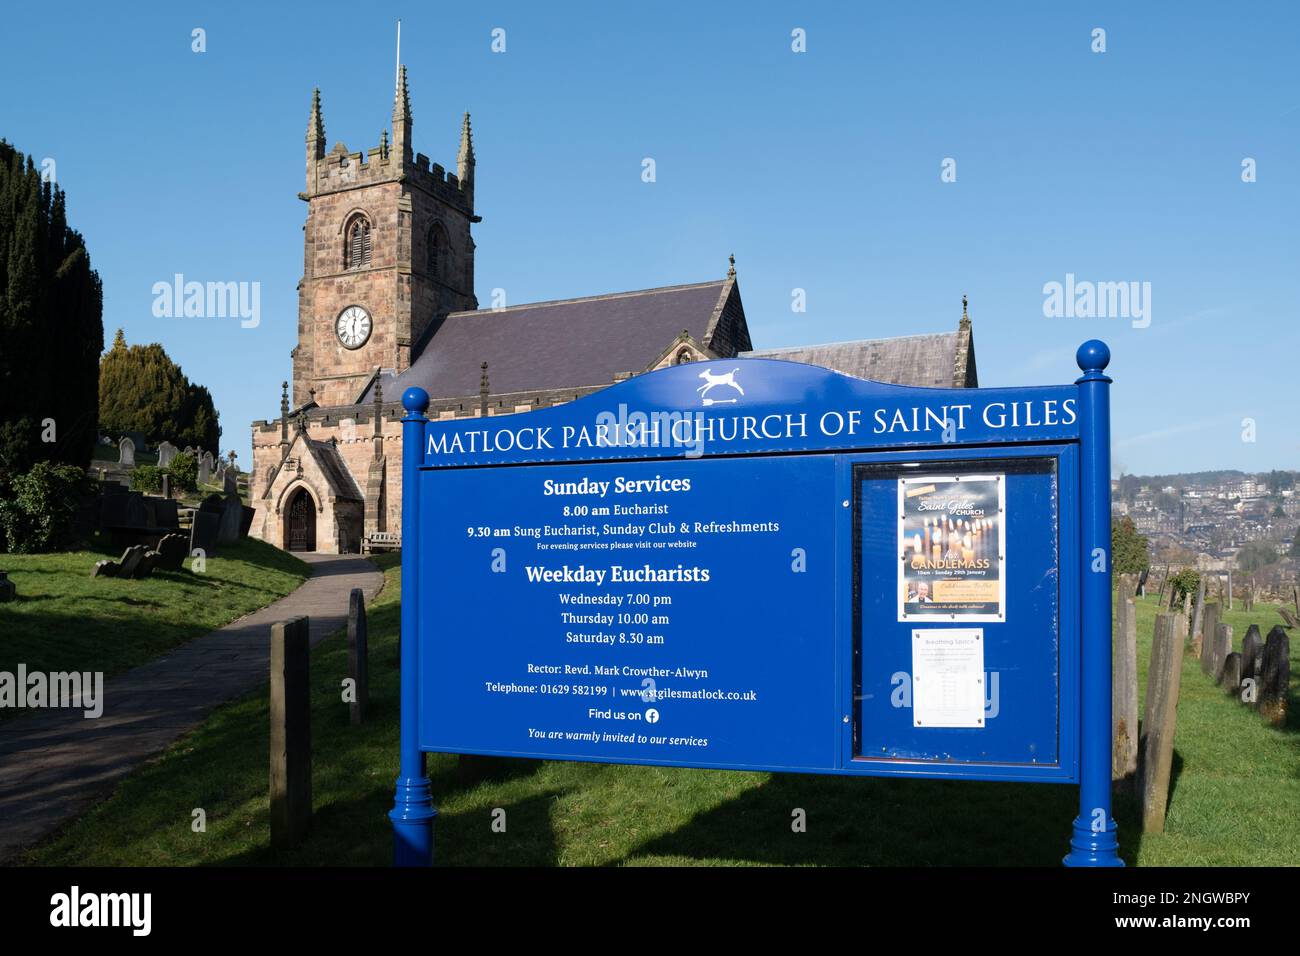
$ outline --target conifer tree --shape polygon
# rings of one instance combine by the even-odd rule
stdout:
[[[141,432],[152,445],[165,439],[181,447],[191,445],[217,452],[220,433],[218,418],[210,393],[205,387],[193,384],[159,344],[127,345],[123,331],[118,329],[112,348],[103,356],[99,380],[99,416],[102,430],[113,437],[129,432]]]
[[[32,159],[0,139],[0,492],[8,488],[12,478],[41,460],[86,467],[97,439],[99,356],[103,348],[102,289],[81,235],[67,225],[65,193],[50,182],[43,180]]]

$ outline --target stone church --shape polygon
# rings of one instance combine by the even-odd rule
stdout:
[[[412,150],[412,110],[403,66],[393,107],[391,143],[385,129],[378,147],[351,153],[341,142],[327,151],[319,91],[314,92],[306,137],[304,272],[299,285],[298,340],[292,355],[292,396],[285,382],[278,420],[253,422],[252,535],[286,549],[341,553],[358,551],[364,539],[400,533],[402,390],[415,384],[432,396],[432,420],[525,412],[574,399],[636,374],[683,362],[731,357],[768,357],[815,364],[857,377],[917,386],[976,387],[977,381],[972,331],[965,309],[956,331],[888,339],[756,350],[751,341],[734,264],[720,280],[482,310],[474,293],[475,158],[469,114],[464,114],[455,173]]]

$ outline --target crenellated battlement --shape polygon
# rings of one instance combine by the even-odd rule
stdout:
[[[448,171],[439,163],[432,163],[424,153],[417,153],[410,163],[402,165],[391,146],[380,145],[365,151],[349,151],[341,141],[324,157],[314,160],[314,175],[308,182],[307,197],[383,183],[404,182],[472,215],[472,194],[466,190],[456,174]]]

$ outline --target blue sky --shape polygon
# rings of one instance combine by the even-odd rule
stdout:
[[[106,343],[121,326],[130,342],[160,341],[191,378],[213,389],[227,447],[247,466],[251,420],[274,417],[296,335],[296,284],[301,275],[305,133],[312,86],[320,85],[328,143],[369,149],[391,119],[395,19],[402,18],[417,150],[453,169],[461,111],[473,112],[477,153],[477,296],[505,288],[509,304],[705,280],[721,276],[733,251],[754,343],[762,347],[918,333],[955,328],[963,292],[969,294],[983,385],[1072,382],[1077,344],[1101,336],[1113,347],[1115,464],[1132,473],[1299,467],[1300,251],[1300,78],[1294,56],[1300,16],[1293,4],[1179,5],[1175,14],[1129,4],[852,4],[701,3],[333,4],[85,4],[9,6],[1,39],[0,135],[38,159],[51,158],[105,288]],[[179,272],[191,280],[261,282],[261,325],[247,330],[235,319],[155,318],[151,287]],[[1150,326],[1136,329],[1129,318],[1045,318],[1044,283],[1075,281],[1150,283]],[[642,158],[655,158],[657,182],[641,182]],[[191,52],[193,28],[206,30],[207,52]],[[791,52],[793,29],[806,30],[807,53]],[[791,311],[794,288],[806,289],[807,312]],[[491,31],[505,29],[506,52],[491,52]],[[944,159],[956,160],[956,182],[940,181]],[[1242,161],[1255,160],[1257,182],[1242,183]],[[1106,30],[1104,54],[1091,51],[1096,27]],[[1255,442],[1242,441],[1244,418],[1255,421]]]

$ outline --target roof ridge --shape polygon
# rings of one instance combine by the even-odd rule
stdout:
[[[799,345],[747,350],[744,354],[777,352],[782,351],[806,351],[811,349],[835,346],[864,345],[885,342],[894,342],[905,339],[941,336],[957,336],[957,331],[944,331],[942,332],[918,333],[900,336],[890,336],[872,339],[846,340],[842,341],[813,343]]]
[[[448,313],[447,318],[459,316],[478,316],[526,309],[623,298],[652,294],[722,286],[729,280],[719,279],[703,282],[660,287],[554,300],[545,300],[504,307],[457,311]]]

